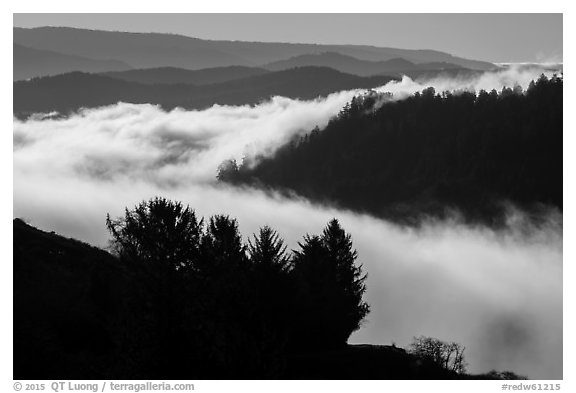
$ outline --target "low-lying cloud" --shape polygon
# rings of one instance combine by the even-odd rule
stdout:
[[[108,237],[104,223],[106,213],[121,215],[125,206],[131,207],[144,199],[159,195],[189,203],[202,216],[224,212],[238,218],[245,239],[266,223],[276,228],[294,249],[305,233],[319,233],[330,218],[337,217],[352,235],[368,277],[368,300],[373,309],[365,325],[351,337],[352,342],[408,344],[413,336],[426,335],[464,343],[471,372],[485,372],[491,369],[510,370],[536,378],[562,378],[562,217],[550,216],[548,222],[536,228],[515,219],[508,229],[495,232],[485,228],[467,227],[455,221],[430,222],[417,229],[404,228],[373,217],[316,205],[302,199],[288,199],[249,189],[237,189],[214,184],[216,169],[224,159],[272,153],[291,137],[325,125],[358,91],[345,91],[312,101],[301,101],[277,97],[256,106],[217,106],[201,111],[172,110],[168,113],[153,105],[120,104],[85,111],[65,119],[33,118],[27,121],[14,120],[14,216],[28,219],[33,225],[105,247]],[[438,90],[497,89],[518,84],[524,87],[540,74],[539,70],[512,68],[464,80],[437,79],[420,84],[407,78],[375,89],[391,92],[397,100],[430,85]]]

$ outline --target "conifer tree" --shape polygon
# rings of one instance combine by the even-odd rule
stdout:
[[[351,333],[359,328],[362,321],[369,311],[369,306],[361,299],[366,289],[365,285],[366,275],[362,274],[361,266],[356,266],[357,252],[353,249],[351,236],[344,231],[338,221],[333,219],[324,230],[322,236],[306,236],[303,242],[299,243],[301,249],[295,252],[292,273],[298,286],[299,316],[306,328],[298,330],[299,339],[304,344],[314,343],[323,346],[336,346],[345,344]]]
[[[246,262],[246,246],[243,244],[236,219],[233,219],[226,215],[215,215],[210,218],[207,224],[206,231],[201,242],[201,250],[203,267],[209,271],[220,271],[221,269],[232,270],[244,267]]]
[[[362,297],[366,290],[365,282],[367,275],[362,273],[362,266],[355,263],[358,256],[357,252],[353,247],[351,236],[340,225],[337,219],[332,219],[324,230],[321,239],[326,250],[330,261],[333,265],[335,270],[335,277],[337,284],[343,315],[341,326],[342,330],[341,334],[347,339],[351,333],[359,328],[362,321],[369,312],[369,305],[363,301]]]
[[[278,233],[268,226],[265,226],[260,229],[258,236],[254,235],[253,240],[249,240],[248,251],[253,269],[269,273],[281,273],[286,271],[289,266],[289,259],[286,253],[287,248],[283,240],[279,237]]]

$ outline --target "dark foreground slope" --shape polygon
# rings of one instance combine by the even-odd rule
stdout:
[[[419,358],[396,346],[348,345],[331,348],[310,345],[286,352],[270,332],[254,333],[258,325],[237,310],[246,310],[246,299],[234,294],[239,276],[211,288],[198,282],[184,286],[175,276],[144,268],[140,265],[120,260],[104,251],[72,239],[41,231],[16,218],[13,223],[14,255],[14,379],[409,379],[502,378],[497,374],[478,376],[455,374],[426,359]],[[228,299],[225,303],[214,303],[216,299]]]
[[[510,202],[533,213],[550,206],[562,210],[563,172],[563,122],[562,103],[563,79],[556,77],[549,79],[542,77],[525,92],[506,89],[501,92],[480,93],[478,97],[472,93],[440,95],[430,89],[405,100],[386,103],[378,108],[374,102],[387,97],[367,96],[353,101],[322,131],[317,130],[281,148],[275,156],[258,160],[255,166],[247,161],[237,169],[235,165],[224,165],[219,178],[230,182],[290,190],[312,199],[400,221],[418,222],[423,214],[442,217],[452,210],[459,210],[469,220],[498,225],[505,217],[503,203]]]
[[[106,252],[75,240],[40,231],[17,219],[13,222],[14,260],[14,379],[89,378],[102,378],[118,367],[129,377],[124,358],[130,354],[119,355],[123,347],[120,343],[121,337],[113,333],[122,323],[123,308],[129,303],[125,284],[129,279],[129,272],[116,259]]]
[[[86,74],[78,72],[14,83],[14,114],[21,117],[37,112],[47,112],[56,111],[64,114],[83,108],[90,108],[124,102],[140,104],[148,103],[161,105],[165,110],[180,107],[191,109],[202,109],[216,104],[227,105],[255,104],[276,95],[292,98],[311,99],[338,91],[359,88],[371,88],[382,85],[393,79],[387,76],[363,77],[341,73],[328,68],[312,67],[304,67],[285,71],[273,72],[214,84],[199,86],[187,84],[163,84],[151,85],[125,81],[101,75]]]

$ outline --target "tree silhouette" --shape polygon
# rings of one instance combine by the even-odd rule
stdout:
[[[453,371],[457,373],[462,374],[466,372],[466,363],[464,359],[464,353],[465,347],[455,342],[445,342],[435,338],[429,337],[422,336],[418,337],[415,337],[413,343],[409,346],[409,351],[413,354],[420,357],[428,359],[439,365],[447,370]]]
[[[164,198],[156,197],[147,201],[143,201],[131,210],[126,207],[124,216],[114,220],[107,215],[106,224],[112,236],[112,247],[123,260],[138,268],[133,270],[145,272],[140,277],[141,283],[147,290],[147,302],[143,316],[130,312],[128,320],[134,325],[139,322],[150,326],[139,334],[133,333],[135,342],[146,341],[152,343],[144,348],[147,353],[147,372],[153,375],[165,375],[173,377],[180,375],[191,366],[199,367],[198,362],[191,354],[202,354],[200,338],[204,336],[205,330],[198,320],[207,320],[204,308],[206,302],[198,291],[198,280],[194,275],[201,265],[200,248],[203,230],[203,220],[198,220],[194,211],[180,202],[174,202]]]
[[[358,329],[362,321],[369,312],[369,305],[361,299],[366,290],[365,282],[367,275],[362,273],[362,266],[355,263],[358,256],[356,251],[353,247],[351,236],[340,225],[337,219],[334,218],[329,222],[322,235],[322,241],[327,251],[331,263],[335,265],[337,284],[340,290],[339,302],[341,305],[342,311],[345,316],[339,326],[341,330],[339,333],[346,341],[351,333]]]
[[[194,267],[198,260],[200,240],[202,231],[202,220],[198,221],[194,211],[180,202],[174,202],[163,198],[157,197],[148,201],[143,201],[132,210],[125,209],[124,217],[113,220],[108,213],[106,220],[106,225],[112,236],[111,244],[116,253],[122,257],[131,260],[137,260],[149,264],[165,267],[176,270]]]
[[[263,226],[248,244],[248,251],[250,262],[250,284],[256,294],[258,311],[261,315],[264,329],[268,329],[276,335],[279,341],[287,341],[287,336],[293,314],[292,296],[294,287],[289,274],[290,266],[290,257],[286,254],[287,247],[276,231],[268,226]]]
[[[341,227],[335,218],[327,226],[321,236],[305,236],[304,241],[299,244],[301,249],[294,252],[293,268],[292,273],[295,279],[298,290],[298,307],[299,317],[302,325],[297,331],[298,340],[300,344],[305,345],[312,343],[325,346],[340,346],[345,344],[351,333],[359,328],[361,322],[369,311],[369,306],[361,299],[366,289],[364,282],[367,277],[361,273],[361,266],[356,266],[357,253],[352,247],[351,237]]]
[[[336,293],[335,286],[335,279],[331,265],[328,260],[327,252],[319,236],[313,236],[305,235],[303,242],[298,243],[301,249],[294,252],[292,275],[296,284],[297,309],[294,330],[293,345],[305,347],[316,343],[320,346],[330,346],[334,345],[335,338],[327,332],[336,325],[338,319],[333,300]]]
[[[253,240],[249,240],[248,251],[251,263],[254,270],[272,274],[278,273],[284,273],[288,270],[290,261],[286,251],[287,247],[279,236],[278,233],[268,226],[265,226],[260,229],[258,236],[254,235]]]
[[[242,239],[239,231],[237,221],[226,215],[215,215],[210,218],[207,224],[205,232],[201,239],[200,252],[201,250],[203,268],[210,272],[221,272],[223,268],[229,271],[245,267],[246,263],[246,246],[242,244]]]

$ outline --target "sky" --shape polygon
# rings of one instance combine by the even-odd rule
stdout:
[[[563,62],[563,14],[385,14],[381,13],[361,14],[133,14],[68,14],[13,14],[13,25],[17,27],[59,26],[120,31],[173,33],[206,39],[330,44],[357,44],[412,49],[432,49],[446,52],[456,56],[493,62]]]

